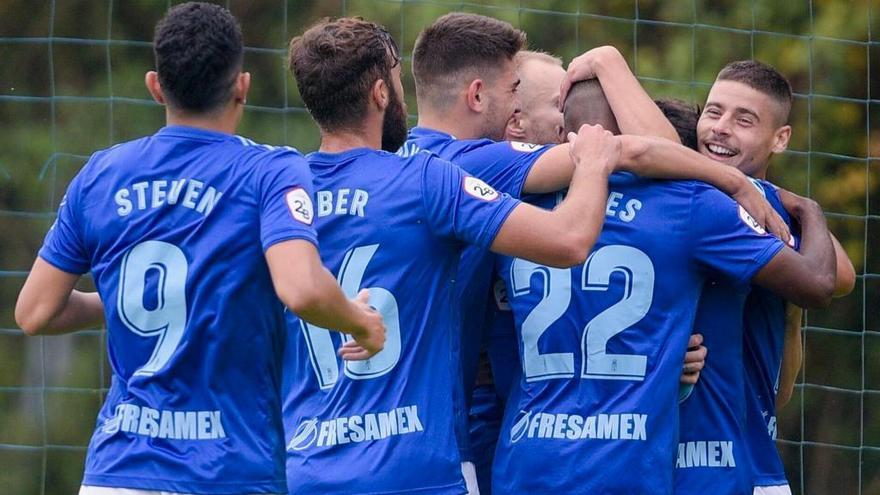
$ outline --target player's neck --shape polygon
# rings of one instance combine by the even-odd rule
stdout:
[[[747,173],[752,179],[766,180],[769,167],[770,164],[766,163],[761,166],[755,170],[752,174]]]
[[[381,131],[377,132],[373,129],[369,131],[365,132],[344,130],[344,131],[326,132],[322,131],[321,140],[319,151],[329,153],[338,153],[357,148],[381,149]],[[382,129],[380,124],[379,129]]]
[[[480,132],[468,124],[471,120],[453,111],[446,113],[429,110],[419,113],[418,126],[431,129],[449,134],[453,136],[457,139],[476,139],[481,138]]]
[[[171,126],[184,126],[202,129],[229,134],[235,134],[238,123],[240,119],[240,115],[235,115],[228,111],[218,115],[213,114],[209,115],[189,115],[173,112],[166,107],[166,125]]]

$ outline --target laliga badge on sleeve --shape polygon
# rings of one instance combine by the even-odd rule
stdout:
[[[302,188],[296,188],[287,192],[285,196],[286,202],[292,216],[298,221],[307,225],[311,225],[313,221],[313,206],[312,201],[308,193]]]
[[[510,147],[516,151],[530,153],[538,150],[544,147],[543,145],[537,144],[514,141],[510,141]]]
[[[492,201],[498,198],[499,195],[497,191],[481,180],[475,177],[470,176],[466,176],[463,181],[463,185],[465,192],[474,197],[486,201]]]
[[[741,220],[750,228],[757,233],[763,235],[767,233],[765,229],[739,204],[739,215]]]

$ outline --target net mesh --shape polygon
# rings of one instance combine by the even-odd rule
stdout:
[[[805,318],[804,363],[793,400],[779,412],[779,444],[794,493],[880,493],[880,136],[880,78],[875,69],[880,66],[880,7],[872,0],[500,0],[477,2],[430,0],[239,0],[222,2],[240,19],[247,46],[245,68],[255,74],[241,133],[261,142],[291,144],[305,151],[316,149],[319,137],[284,67],[286,41],[314,20],[327,15],[359,15],[383,23],[402,46],[407,103],[416,110],[408,56],[419,31],[438,16],[457,9],[505,19],[529,33],[530,46],[568,59],[595,45],[614,44],[625,54],[648,91],[655,97],[675,97],[702,103],[719,67],[734,59],[758,58],[777,67],[790,78],[796,93],[793,115],[794,135],[788,152],[773,161],[771,179],[782,186],[818,200],[825,207],[829,223],[854,262],[858,279],[854,293],[822,311],[810,311]],[[146,0],[8,0],[0,4],[0,196],[0,465],[0,483],[7,493],[38,494],[73,493],[80,482],[86,447],[110,378],[103,330],[92,329],[61,337],[25,338],[15,326],[13,311],[15,299],[67,184],[94,150],[151,133],[163,124],[164,114],[143,88],[143,72],[152,67],[151,38],[154,24],[172,3]]]

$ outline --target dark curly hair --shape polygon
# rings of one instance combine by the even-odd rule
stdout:
[[[236,20],[229,11],[216,5],[198,2],[189,2],[174,7],[158,22],[154,34],[154,51],[156,68],[164,96],[170,105],[177,109],[198,114],[211,112],[227,102],[231,96],[237,75],[241,70],[244,50],[240,28]]]
[[[673,126],[680,138],[682,145],[690,148],[696,150],[698,143],[696,128],[701,112],[699,105],[695,105],[678,99],[662,99],[654,101]]]
[[[302,35],[292,39],[289,48],[289,67],[294,76],[302,98],[307,108],[320,127],[327,131],[357,128],[366,114],[370,89],[377,80],[383,79],[390,85],[390,70],[400,62],[398,47],[387,31],[381,26],[358,17],[349,17],[336,19],[325,18],[308,28]]]

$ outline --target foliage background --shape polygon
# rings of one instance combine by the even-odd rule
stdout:
[[[240,19],[248,49],[244,65],[255,76],[241,133],[262,142],[293,145],[306,152],[317,148],[318,135],[284,66],[284,48],[290,37],[324,15],[360,15],[383,23],[399,42],[404,55],[405,87],[410,113],[417,113],[408,57],[418,32],[440,14],[457,10],[486,14],[509,21],[529,33],[530,46],[569,58],[599,44],[614,44],[624,53],[650,93],[702,102],[718,69],[730,60],[755,57],[774,65],[789,77],[797,93],[791,151],[775,160],[770,176],[778,184],[814,198],[825,207],[832,230],[841,239],[859,274],[855,292],[825,310],[809,312],[806,322],[805,365],[794,399],[779,414],[780,446],[795,493],[880,493],[880,176],[880,4],[875,0],[492,0],[477,2],[432,0],[221,0]],[[81,478],[84,453],[109,378],[103,333],[98,329],[57,338],[25,338],[16,328],[12,313],[15,299],[66,185],[92,151],[151,133],[163,124],[163,110],[151,102],[143,84],[143,73],[152,67],[150,40],[154,24],[172,2],[144,0],[3,0],[0,4],[0,294],[0,486],[4,493],[75,493]]]

